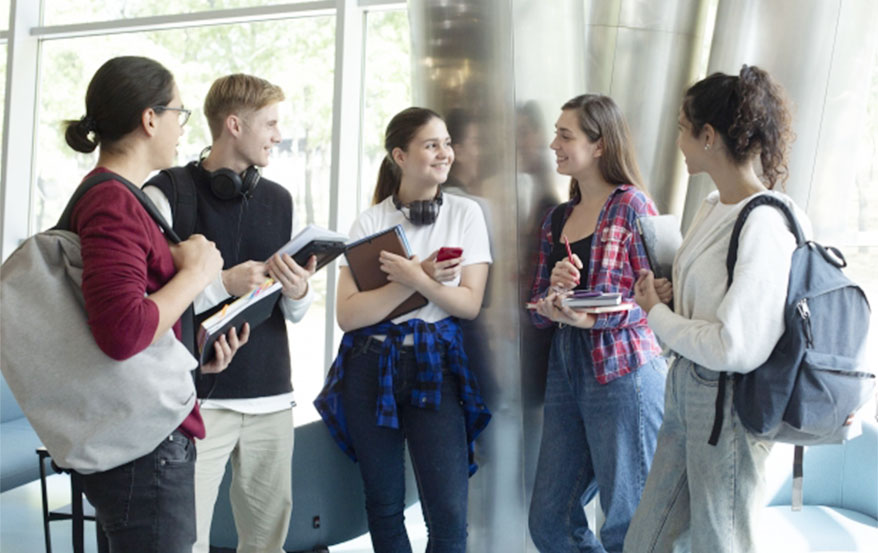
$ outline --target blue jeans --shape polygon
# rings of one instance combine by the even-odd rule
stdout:
[[[195,444],[178,430],[160,443],[154,451],[121,466],[102,472],[81,475],[85,495],[95,508],[97,518],[106,533],[112,553],[190,553],[196,537],[194,495],[194,478]]]
[[[412,346],[403,346],[394,380],[394,395],[397,403],[400,426],[399,430],[376,425],[376,402],[379,394],[378,369],[380,342],[370,338],[356,343],[347,361],[343,383],[342,402],[364,484],[367,516],[373,548],[376,553],[410,553],[412,549],[404,526],[405,476],[404,443],[408,445],[428,533],[427,553],[465,553],[467,530],[468,457],[463,407],[460,403],[456,378],[448,372],[443,373],[440,408],[435,410],[413,406],[410,402],[411,389],[416,380],[417,369]]]
[[[555,330],[549,362],[545,397],[543,430],[536,476],[529,514],[529,527],[533,541],[541,552],[620,552],[628,525],[640,499],[654,453],[658,429],[661,423],[666,371],[665,358],[655,358],[632,372],[602,385],[595,379],[591,357],[591,341],[588,333],[569,326]],[[588,526],[583,507],[599,490],[601,507],[606,517],[600,532],[600,542]]]
[[[757,515],[761,506],[765,462],[772,443],[754,437],[743,427],[732,405],[733,386],[727,386],[724,401],[725,414],[718,445],[712,446],[707,443],[713,424],[719,373],[697,365],[682,357],[673,364],[669,375],[665,409],[665,418],[659,434],[657,450],[642,501],[635,514],[625,546],[625,552],[638,553],[679,552],[748,553],[756,549],[753,539]]]

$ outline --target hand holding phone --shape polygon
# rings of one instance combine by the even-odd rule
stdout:
[[[460,247],[442,247],[437,251],[436,261],[438,262],[461,257],[464,250]]]

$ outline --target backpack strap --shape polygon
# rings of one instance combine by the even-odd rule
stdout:
[[[741,211],[737,218],[733,229],[726,261],[727,271],[727,286],[731,285],[733,278],[733,271],[736,263],[739,238],[741,231],[746,220],[754,209],[762,205],[770,205],[779,209],[786,218],[791,230],[795,237],[798,246],[803,245],[806,241],[803,232],[799,223],[793,212],[787,204],[775,196],[768,194],[760,194],[748,202]]]
[[[169,178],[171,195],[169,201],[173,218],[173,228],[181,238],[188,239],[194,232],[197,213],[197,203],[194,177],[190,171],[190,165],[167,168],[159,172]],[[197,357],[195,316],[194,305],[190,304],[181,316],[181,330],[182,342],[190,352]],[[196,370],[195,374],[199,376],[200,372]]]
[[[75,204],[93,187],[103,182],[114,180],[123,184],[138,200],[150,216],[160,227],[168,239],[175,243],[179,243],[181,239],[160,213],[155,205],[143,191],[130,181],[115,173],[109,172],[103,172],[91,176],[81,183],[72,196],[54,229],[63,230],[70,230],[70,221]]]
[[[744,223],[755,208],[764,205],[769,205],[778,208],[785,217],[796,239],[797,245],[802,246],[805,242],[804,234],[796,217],[788,205],[778,198],[770,194],[760,194],[748,201],[739,213],[735,222],[730,240],[726,263],[727,269],[727,287],[731,286],[733,279],[733,273],[736,262],[739,239]],[[708,442],[711,445],[717,445],[724,417],[723,402],[728,378],[735,377],[722,372],[719,377],[717,394],[715,402],[715,411],[714,422]]]
[[[195,193],[195,182],[194,177],[190,171],[190,165],[164,169],[160,172],[169,178],[171,184],[172,198],[169,199],[173,216],[173,228],[181,238],[186,239],[194,233],[197,211],[197,201]]]

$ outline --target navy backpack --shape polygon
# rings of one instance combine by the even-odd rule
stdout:
[[[841,251],[806,240],[800,225],[788,205],[773,195],[761,194],[749,201],[739,214],[732,233],[727,259],[728,285],[732,283],[739,236],[744,223],[753,209],[763,205],[773,206],[781,210],[796,238],[797,246],[792,255],[788,288],[784,312],[785,330],[766,362],[749,373],[720,375],[714,424],[709,443],[717,444],[723,417],[722,400],[727,377],[732,379],[734,388],[734,408],[744,426],[760,438],[797,445],[794,463],[794,505],[801,500],[801,472],[802,446],[842,442],[846,437],[855,412],[869,400],[875,390],[875,375],[861,368],[861,355],[868,335],[870,307],[863,290],[844,275],[841,269],[847,265]]]

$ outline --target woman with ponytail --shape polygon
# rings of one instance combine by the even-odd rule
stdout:
[[[131,358],[171,331],[180,339],[180,317],[199,292],[221,272],[222,259],[214,244],[198,234],[176,245],[169,245],[160,229],[123,180],[140,186],[151,172],[173,165],[177,143],[189,114],[182,104],[171,72],[158,63],[143,57],[116,57],[103,64],[92,78],[86,96],[86,116],[66,123],[66,142],[77,152],[99,151],[96,167],[88,174],[111,173],[113,177],[91,187],[73,207],[70,227],[80,238],[83,268],[82,287],[89,327],[98,346],[111,358],[119,360]],[[110,553],[157,551],[169,553],[190,553],[195,539],[194,485],[195,438],[204,438],[204,426],[196,403],[177,428],[167,428],[167,436],[150,453],[109,470],[81,475],[84,490],[109,541]],[[200,368],[205,372],[220,372],[227,366],[238,347],[248,341],[247,324],[239,337],[233,329],[217,341],[215,360]]]
[[[638,269],[649,266],[635,226],[638,217],[657,214],[656,208],[644,190],[628,129],[617,103],[607,96],[584,94],[563,104],[551,148],[555,151],[558,172],[571,177],[570,200],[546,212],[540,231],[539,261],[532,289],[533,321],[540,329],[556,325],[552,339],[546,383],[542,439],[529,515],[529,526],[534,543],[541,552],[619,552],[646,479],[661,421],[666,364],[640,308],[594,315],[565,306],[562,299],[573,289],[584,289],[621,294],[630,301]],[[606,519],[598,536],[589,526],[582,507],[598,493]]]
[[[635,299],[648,316],[648,324],[672,351],[674,360],[668,378],[664,417],[653,465],[625,543],[625,552],[638,553],[682,551],[724,553],[756,551],[754,528],[762,501],[765,462],[772,443],[755,438],[742,425],[732,406],[732,386],[726,386],[722,396],[717,397],[721,372],[747,373],[764,363],[784,330],[784,304],[795,239],[778,209],[755,209],[742,227],[732,285],[727,285],[726,257],[735,220],[741,209],[756,195],[773,194],[795,209],[789,197],[773,190],[787,178],[786,157],[790,131],[790,116],[782,89],[762,69],[744,65],[738,76],[715,73],[687,89],[680,112],[678,142],[690,174],[707,173],[718,188],[703,201],[677,253],[673,269],[673,310],[658,298],[652,273],[642,270],[635,287]],[[725,414],[716,445],[709,444],[717,402],[722,402]],[[808,218],[799,211],[796,216],[809,234]]]
[[[360,291],[344,261],[339,274],[337,319],[345,333],[324,387],[315,404],[342,449],[359,465],[364,484],[367,518],[375,553],[411,553],[411,547],[403,522],[405,494],[404,445],[408,445],[428,532],[427,550],[436,553],[465,553],[468,479],[475,470],[473,443],[490,419],[474,374],[469,369],[458,318],[474,319],[479,313],[491,259],[487,230],[481,209],[473,200],[441,192],[440,185],[446,181],[454,156],[446,124],[435,112],[422,108],[409,108],[392,117],[385,134],[386,157],[380,169],[371,208],[361,213],[351,228],[350,237],[355,240],[401,224],[413,254],[411,259],[381,251],[380,263],[390,282],[372,291]],[[429,300],[425,306],[387,321],[388,314],[416,291]],[[463,247],[463,256],[438,261],[438,249],[444,246]]]

